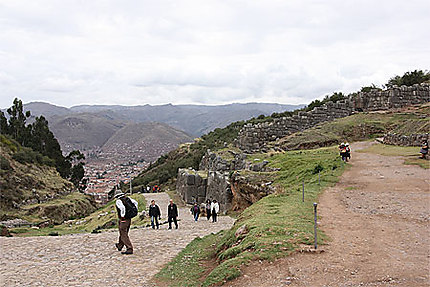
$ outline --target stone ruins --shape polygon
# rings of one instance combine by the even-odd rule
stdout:
[[[220,204],[220,210],[224,212],[234,207],[236,201],[246,202],[250,203],[274,191],[269,182],[265,188],[248,183],[237,171],[244,170],[261,171],[265,169],[265,163],[247,163],[245,153],[260,152],[266,152],[266,144],[296,132],[310,128],[320,123],[348,116],[357,112],[365,112],[394,109],[412,105],[430,102],[430,84],[409,86],[395,87],[385,90],[375,89],[369,92],[361,92],[351,95],[344,100],[336,102],[330,102],[309,112],[301,112],[290,117],[275,118],[265,122],[245,125],[239,133],[236,145],[242,152],[229,151],[228,159],[220,156],[208,150],[201,162],[198,171],[191,169],[180,169],[178,173],[176,190],[187,203],[202,203],[209,199],[216,199]],[[412,135],[407,137],[399,135],[387,135],[383,141],[387,143],[405,145],[420,145],[423,139],[428,139],[428,134],[423,135]],[[240,197],[241,193],[245,196]]]
[[[254,152],[265,151],[265,144],[296,132],[310,128],[320,123],[348,116],[356,112],[363,112],[394,109],[412,105],[430,102],[430,84],[422,84],[409,87],[404,86],[400,87],[394,87],[390,89],[381,91],[376,89],[369,92],[361,92],[351,95],[346,99],[335,103],[330,102],[325,105],[315,108],[309,112],[300,112],[296,115],[289,117],[275,118],[270,121],[254,124],[246,124],[239,133],[237,144],[238,147],[245,152]]]

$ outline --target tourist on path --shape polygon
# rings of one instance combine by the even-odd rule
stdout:
[[[219,212],[219,205],[217,201],[216,200],[213,200],[212,204],[211,202],[211,210],[212,222],[217,222],[217,215]]]
[[[206,214],[207,220],[209,220],[211,216],[211,200],[208,199],[205,206],[206,210]]]
[[[133,247],[128,234],[130,228],[131,222],[131,218],[137,214],[138,206],[138,202],[132,198],[126,197],[124,193],[118,190],[115,195],[116,201],[116,207],[118,215],[119,221],[119,242],[115,244],[116,247],[120,252],[125,245],[127,250],[120,253],[124,254],[133,254]]]
[[[172,221],[175,223],[175,228],[178,229],[177,216],[178,218],[178,210],[176,204],[174,204],[172,199],[170,199],[170,203],[168,206],[168,217],[169,229],[172,229],[172,225],[171,227]]]
[[[351,159],[351,149],[349,143],[346,143],[345,146],[345,153],[346,161],[349,162],[347,161]]]
[[[197,223],[200,212],[200,208],[197,203],[197,202],[193,204],[195,205],[191,207],[191,212],[193,216],[195,221],[196,221]]]
[[[158,205],[155,204],[155,200],[152,200],[149,209],[149,215],[151,218],[151,225],[153,229],[155,229],[155,224],[158,230],[159,228],[159,221],[157,220],[161,219],[161,212]]]
[[[428,153],[429,149],[429,146],[427,140],[424,140],[421,147],[420,154],[421,152],[421,157],[419,158],[423,159],[426,159],[426,157]]]

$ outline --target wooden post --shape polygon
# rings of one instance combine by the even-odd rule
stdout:
[[[314,246],[316,250],[317,248],[317,203],[313,203],[314,209]]]

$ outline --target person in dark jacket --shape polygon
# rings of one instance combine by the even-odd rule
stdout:
[[[208,199],[206,203],[206,214],[207,220],[209,220],[211,216],[211,200]]]
[[[175,223],[175,228],[178,229],[177,216],[178,218],[178,210],[176,204],[174,204],[172,199],[170,199],[170,203],[168,206],[168,217],[169,229],[172,229],[172,225],[171,227],[172,221]]]
[[[422,159],[426,159],[426,157],[429,151],[429,146],[427,140],[424,140],[422,143],[421,149],[420,151],[421,155],[420,158]]]
[[[193,216],[195,221],[196,221],[197,223],[200,212],[200,208],[196,202],[193,206],[192,208],[191,206],[191,212]]]
[[[159,221],[157,220],[161,219],[161,212],[158,205],[155,204],[155,200],[153,200],[152,199],[151,204],[149,207],[149,215],[151,218],[151,225],[153,229],[155,229],[155,224],[158,230],[159,228]]]

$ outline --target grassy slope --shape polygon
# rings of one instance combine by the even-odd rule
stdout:
[[[318,125],[315,127],[286,137],[280,140],[277,144],[286,149],[305,149],[332,145],[344,141],[354,141],[377,137],[389,132],[407,135],[415,133],[426,133],[430,132],[430,121],[427,120],[430,113],[430,107],[426,106],[422,106],[413,110],[400,113],[361,113],[357,114],[330,122]]]
[[[232,229],[195,240],[157,275],[157,279],[171,286],[209,286],[240,276],[240,266],[252,260],[259,259],[266,259],[270,260],[288,255],[292,252],[301,244],[313,244],[313,202],[317,201],[318,194],[322,188],[334,184],[344,168],[344,164],[339,160],[336,147],[307,151],[294,151],[270,155],[261,154],[254,157],[270,160],[270,167],[282,168],[276,175],[275,184],[279,184],[283,187],[284,192],[267,196],[245,210],[238,218]],[[241,225],[246,225],[249,231],[246,235],[238,238],[235,237],[235,232]],[[305,182],[305,202],[301,202],[301,185],[303,178]],[[318,167],[322,167],[321,176],[321,186],[318,185]],[[212,271],[207,263],[216,260],[216,266]],[[318,241],[323,242],[324,236],[320,236]]]
[[[11,229],[11,232],[14,233],[25,236],[34,236],[47,235],[51,233],[58,233],[58,235],[62,235],[76,233],[86,233],[101,229],[102,226],[110,222],[114,224],[108,228],[116,228],[117,220],[117,213],[115,207],[115,199],[103,207],[83,218],[75,220],[71,223],[64,223],[60,225],[57,225],[46,228],[35,229],[27,227],[23,227]],[[139,204],[139,212],[140,212],[146,209],[146,200],[142,194],[133,194],[131,197],[137,200]],[[148,224],[149,220],[147,219],[142,219],[137,216],[132,221],[133,226],[142,226]],[[76,222],[83,222],[77,225]]]

